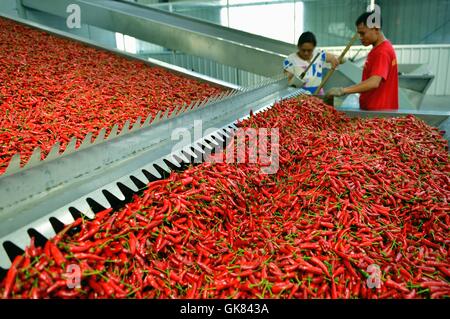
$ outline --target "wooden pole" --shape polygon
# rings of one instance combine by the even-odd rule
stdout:
[[[306,74],[309,70],[314,62],[316,61],[319,56],[320,56],[321,52],[318,52],[314,58],[307,67],[302,73],[300,77],[300,79],[303,79],[304,78]]]
[[[320,91],[325,85],[333,74],[335,72],[336,68],[332,68],[327,74],[315,92],[314,95],[318,95]],[[355,34],[347,45],[343,52],[341,54],[338,59],[339,61],[339,63],[341,63],[346,54],[358,37],[358,33],[355,33]]]

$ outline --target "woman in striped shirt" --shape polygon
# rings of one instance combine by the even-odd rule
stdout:
[[[332,54],[316,48],[317,42],[315,35],[311,32],[304,32],[299,38],[297,46],[298,46],[298,52],[292,53],[284,60],[283,64],[284,72],[288,75],[289,85],[294,85],[302,88],[312,93],[314,93],[322,81],[324,64],[326,63],[330,63],[332,67],[336,67],[340,64],[338,58]],[[311,62],[318,53],[320,53],[320,55],[315,61],[306,73],[302,82],[294,77],[300,78],[301,74],[305,71]],[[323,92],[319,93],[323,95]]]

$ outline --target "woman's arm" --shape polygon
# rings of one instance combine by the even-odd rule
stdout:
[[[284,74],[287,75],[288,79],[288,85],[293,85],[294,79],[294,74],[286,70],[284,70]]]
[[[326,62],[331,64],[332,66],[332,68],[338,68],[336,67],[340,64],[339,61],[338,57],[330,53],[326,52]]]
[[[294,74],[286,70],[284,70],[284,74],[288,76],[288,77],[289,82],[294,76]]]

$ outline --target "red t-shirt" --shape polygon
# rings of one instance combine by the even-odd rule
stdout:
[[[399,106],[398,97],[398,70],[396,54],[392,45],[389,40],[386,40],[372,49],[368,55],[363,71],[362,80],[364,81],[375,75],[382,77],[382,81],[377,89],[371,90],[360,94],[360,108],[364,110],[397,110]]]

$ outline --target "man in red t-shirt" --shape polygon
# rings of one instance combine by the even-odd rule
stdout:
[[[341,96],[348,94],[360,93],[360,108],[364,110],[397,110],[399,106],[398,97],[398,70],[396,54],[390,41],[386,39],[381,29],[382,21],[380,16],[378,24],[371,22],[371,18],[376,12],[366,12],[360,16],[356,22],[357,31],[364,46],[374,45],[368,56],[363,70],[362,81],[358,84],[344,88],[332,88],[327,93],[328,96]]]

